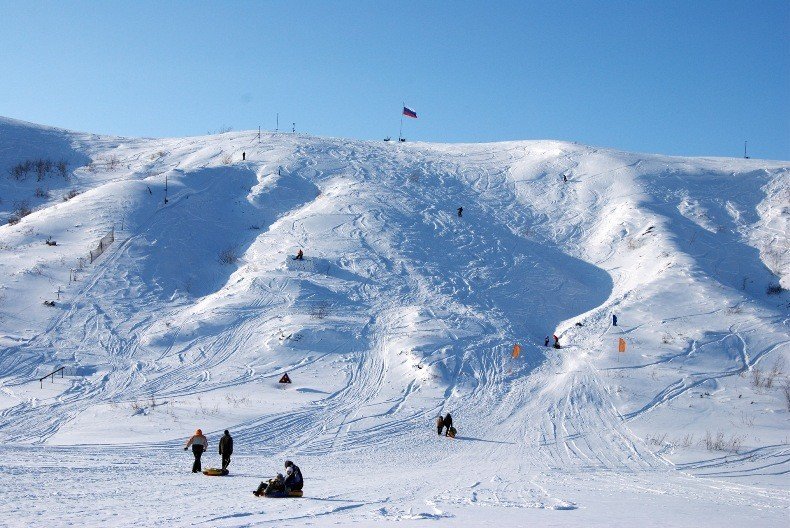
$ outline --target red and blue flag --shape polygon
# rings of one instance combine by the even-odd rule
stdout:
[[[403,115],[409,117],[417,119],[417,113],[413,110],[405,106],[403,108]]]

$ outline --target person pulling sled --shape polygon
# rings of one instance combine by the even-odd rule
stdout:
[[[201,429],[197,429],[195,433],[187,442],[184,448],[185,452],[191,445],[194,458],[192,472],[197,473],[201,472],[201,457],[204,451],[205,452],[208,445],[207,439],[203,434]]]

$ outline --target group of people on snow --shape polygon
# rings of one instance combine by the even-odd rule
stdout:
[[[452,415],[448,412],[444,417],[440,414],[436,419],[437,431],[438,435],[442,435],[443,429],[445,432],[445,436],[454,438],[456,434],[456,430],[453,425]]]
[[[194,457],[192,469],[193,473],[202,472],[201,461],[202,454],[207,451],[208,441],[201,429],[197,429],[194,435],[189,438],[184,448],[186,452],[191,446]],[[233,439],[228,430],[225,430],[223,435],[220,439],[219,444],[219,451],[222,461],[222,469],[226,471],[231,461],[230,457],[233,451]]]
[[[273,478],[266,481],[262,481],[258,487],[253,493],[256,496],[269,496],[281,494],[286,495],[294,491],[301,491],[304,483],[300,468],[290,460],[286,460],[284,465],[286,473],[284,477],[280,472]]]
[[[285,476],[279,473],[272,479],[262,482],[254,493],[257,496],[282,494],[286,495],[293,491],[301,491],[304,483],[300,468],[291,461],[285,460]],[[201,464],[201,458],[208,446],[208,440],[201,429],[197,429],[194,435],[189,438],[183,449],[187,451],[191,446],[194,457],[192,468],[192,473],[198,473],[202,471]],[[219,441],[219,453],[222,459],[222,474],[227,474],[227,470],[230,463],[233,450],[233,439],[227,429]]]

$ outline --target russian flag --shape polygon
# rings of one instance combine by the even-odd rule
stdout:
[[[403,109],[403,115],[408,117],[415,118],[415,119],[418,117],[416,112],[413,110],[409,108],[404,106]]]

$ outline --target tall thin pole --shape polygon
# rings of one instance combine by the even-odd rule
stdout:
[[[278,131],[279,127],[279,113],[277,113],[276,124],[276,132]]]
[[[402,137],[402,133],[403,113],[403,108],[405,108],[405,102],[403,102],[400,119],[400,122],[399,138],[399,143]]]
[[[744,144],[744,158],[747,159],[748,159],[747,152],[747,145],[748,141],[745,141]]]

